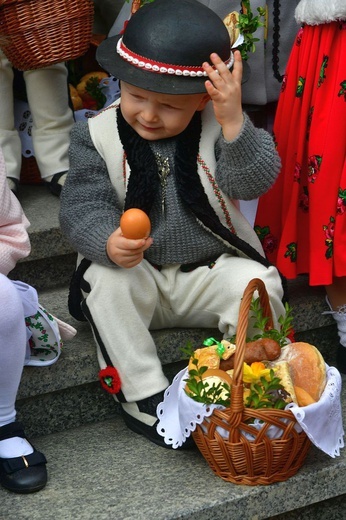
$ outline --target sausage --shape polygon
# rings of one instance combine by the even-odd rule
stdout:
[[[272,361],[276,359],[280,356],[281,351],[281,347],[277,341],[270,338],[261,338],[254,341],[246,343],[245,348],[244,361],[248,364],[258,361]],[[234,368],[234,355],[227,360],[221,359],[219,368],[225,371],[229,370]]]

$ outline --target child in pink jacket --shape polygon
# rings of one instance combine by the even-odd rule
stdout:
[[[7,183],[4,158],[0,149],[0,353],[0,485],[11,491],[19,493],[30,493],[42,489],[47,481],[46,461],[45,456],[34,448],[26,438],[22,424],[16,421],[15,401],[24,365],[40,365],[37,354],[40,353],[39,358],[45,357],[45,364],[51,364],[59,358],[62,335],[66,340],[77,332],[70,326],[51,316],[39,305],[36,290],[32,287],[24,283],[10,280],[7,275],[15,266],[18,260],[28,256],[30,252],[30,245],[27,229],[30,225],[17,199],[10,190]],[[45,334],[40,334],[40,329],[44,330]]]

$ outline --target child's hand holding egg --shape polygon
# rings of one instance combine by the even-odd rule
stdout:
[[[151,229],[151,223],[149,218],[145,212],[137,208],[131,208],[123,213],[120,220],[120,226],[122,233],[125,238],[132,239],[140,239],[149,237]]]

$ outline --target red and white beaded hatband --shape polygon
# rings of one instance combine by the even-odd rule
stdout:
[[[161,74],[167,74],[180,76],[201,77],[207,77],[207,74],[202,67],[188,66],[179,66],[155,61],[137,54],[127,48],[120,37],[117,46],[117,53],[124,59],[136,67],[143,69],[149,72],[153,72]],[[231,68],[234,62],[233,53],[231,52],[229,59],[225,63],[228,68]]]

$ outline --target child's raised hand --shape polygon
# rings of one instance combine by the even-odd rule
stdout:
[[[212,101],[216,119],[222,127],[223,134],[226,140],[231,141],[238,135],[243,123],[243,114],[241,102],[241,93],[242,63],[241,56],[239,51],[234,51],[234,63],[232,72],[228,69],[226,65],[216,53],[211,54],[210,59],[215,69],[207,62],[203,63],[203,67],[210,79],[205,82],[206,89]]]
[[[109,236],[107,243],[107,254],[110,260],[119,266],[125,268],[129,268],[134,267],[142,261],[144,255],[144,251],[152,245],[153,241],[151,237],[140,239],[128,239],[123,236],[120,227]]]

